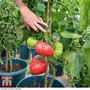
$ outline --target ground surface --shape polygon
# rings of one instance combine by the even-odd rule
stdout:
[[[64,74],[61,76],[54,77],[63,83],[66,87],[70,87],[70,84],[69,84],[67,75]],[[16,58],[20,59],[20,55],[18,54],[17,53]],[[27,71],[26,73],[26,77],[31,76],[31,74],[27,74]],[[29,59],[25,61],[29,62],[32,60]],[[47,74],[50,75],[49,73]],[[47,70],[49,71],[49,69]]]

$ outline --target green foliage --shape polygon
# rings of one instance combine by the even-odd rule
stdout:
[[[62,37],[67,38],[72,38],[76,39],[77,38],[81,38],[82,36],[76,33],[72,33],[67,31],[64,31],[60,33]]]
[[[38,3],[37,6],[38,10],[43,11],[45,11],[45,5],[42,3]]]
[[[60,41],[63,45],[64,49],[63,47],[64,51],[67,50],[71,42],[71,39],[61,37]]]
[[[12,47],[16,47],[16,42],[15,44],[16,38],[16,34],[14,26],[15,16],[14,17],[15,13],[16,12],[14,12],[16,8],[15,4],[10,0],[3,0],[5,1],[1,0],[0,1],[0,48],[7,50],[7,52],[9,52],[14,48]]]
[[[85,30],[88,26],[89,24],[90,26],[90,0],[79,0],[80,2],[80,27],[81,31]]]
[[[76,79],[78,78],[74,78],[72,82],[73,85],[77,87],[90,87],[90,73],[87,72],[87,68],[85,67],[82,72],[81,74],[80,72],[80,78]]]
[[[52,35],[52,40],[55,42],[59,40],[60,42],[60,34],[57,32],[53,32]]]
[[[83,47],[85,49],[89,49],[90,47],[90,40],[87,40]]]
[[[84,57],[83,53],[82,53],[78,51],[79,52],[75,52],[71,51],[73,52],[67,52],[65,58],[66,62],[65,60],[65,68],[67,71],[66,72],[73,77],[79,77],[79,73],[80,73],[83,67],[84,62],[83,64],[84,61]]]

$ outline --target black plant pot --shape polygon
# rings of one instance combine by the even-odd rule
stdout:
[[[40,83],[42,83],[43,85],[44,81],[43,75],[32,75],[34,76],[30,76],[21,80],[17,85],[17,87],[26,87],[35,83],[38,83],[38,87],[40,87]],[[52,87],[65,87],[59,80],[55,79],[54,80]],[[47,78],[48,83],[50,83],[51,77],[49,75]]]
[[[26,44],[21,44],[19,48],[20,56],[21,59],[29,59],[30,57],[30,51]]]
[[[55,76],[62,76],[64,72],[63,73],[63,68],[60,64],[58,65],[53,64],[53,65],[55,69],[55,73],[56,71]],[[49,69],[49,73],[52,74],[53,74],[53,72],[50,66]],[[60,63],[59,61],[58,63]]]

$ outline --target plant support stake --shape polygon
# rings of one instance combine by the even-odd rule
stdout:
[[[8,54],[6,54],[6,73],[8,70]]]
[[[49,0],[48,0],[47,7],[47,22],[49,19]],[[46,69],[45,76],[45,86],[47,89],[47,71]],[[47,37],[48,39],[48,34],[47,32],[46,38],[46,42],[48,42]],[[46,62],[47,64],[47,59],[48,59],[46,56]],[[47,26],[47,30],[48,32],[48,28]]]

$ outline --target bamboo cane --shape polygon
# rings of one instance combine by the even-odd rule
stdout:
[[[47,7],[47,22],[49,19],[49,0],[48,0]],[[47,89],[47,71],[46,69],[45,76],[45,86]],[[47,37],[48,37],[48,33],[47,32],[46,38],[46,42],[48,42]],[[47,62],[47,56],[45,60],[46,60],[46,64]],[[47,26],[47,30],[48,32],[48,28]]]
[[[8,70],[8,54],[6,54],[6,73]]]

